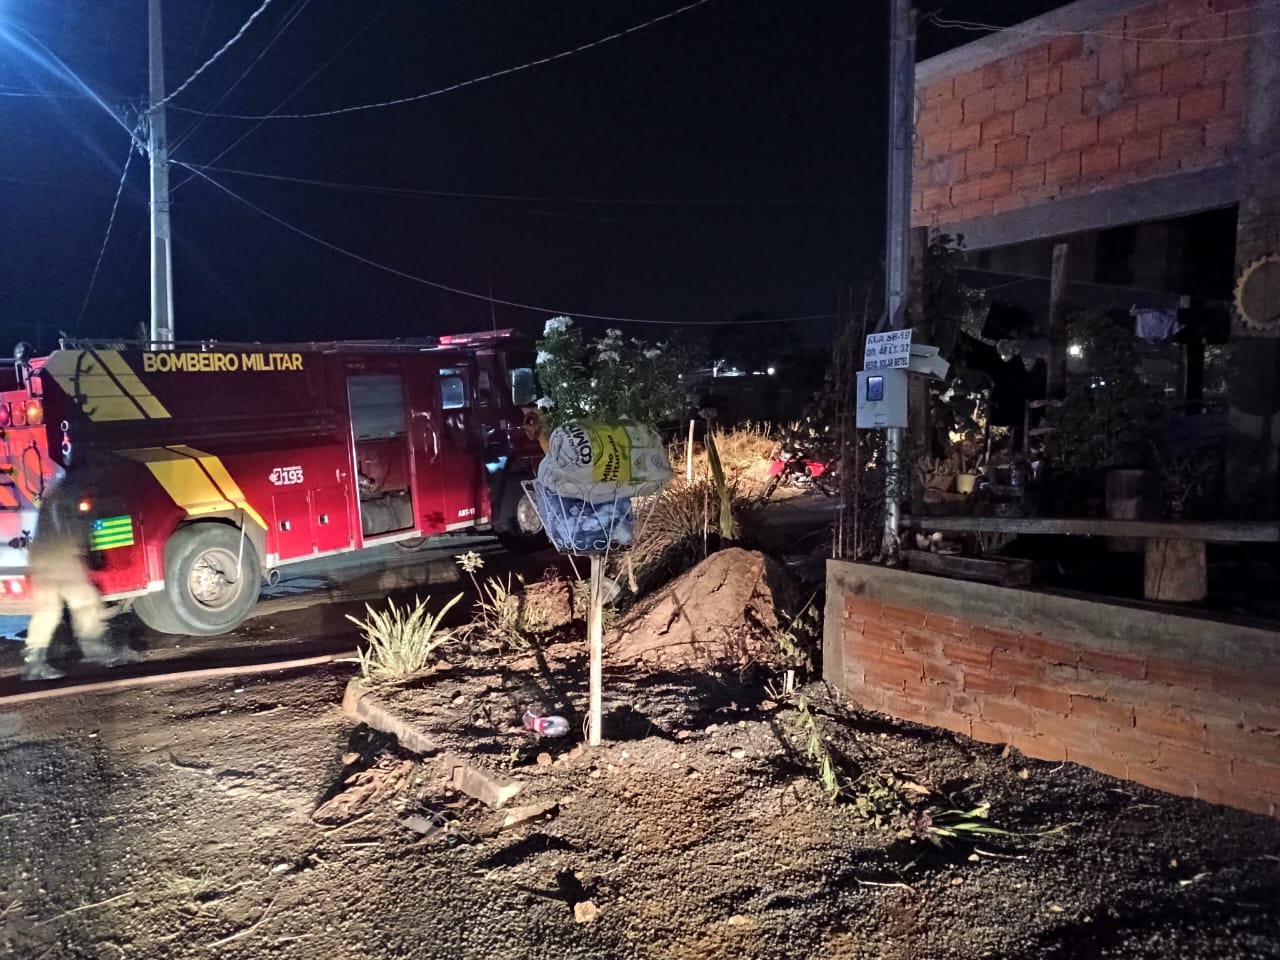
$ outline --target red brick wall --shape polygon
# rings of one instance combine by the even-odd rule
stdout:
[[[1241,134],[1246,92],[1245,69],[1252,0],[1167,0],[1097,25],[1096,34],[1055,37],[983,66],[919,86],[912,223],[936,226],[995,214],[1069,195],[1212,166],[1232,159]]]
[[[1275,678],[1211,669],[1177,657],[1107,651],[1059,641],[1040,634],[1017,633],[930,612],[846,595],[841,633],[844,691],[862,706],[905,719],[955,731],[981,741],[1010,744],[1033,758],[1077,763],[1162,790],[1280,817],[1280,691]]]

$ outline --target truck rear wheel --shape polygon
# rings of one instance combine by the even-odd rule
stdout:
[[[172,615],[169,606],[162,592],[157,592],[138,597],[135,601],[132,608],[137,617],[149,628],[159,633],[181,633],[181,627],[177,620]]]
[[[161,591],[140,597],[134,608],[146,625],[160,632],[200,636],[213,636],[231,631],[246,619],[258,598],[261,577],[258,557],[254,548],[235,527],[218,523],[198,523],[178,530],[165,546],[165,586]]]

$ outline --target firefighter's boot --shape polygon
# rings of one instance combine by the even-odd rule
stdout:
[[[126,644],[116,646],[104,639],[81,641],[82,658],[87,662],[91,662],[108,668],[137,662],[142,658]]]
[[[63,605],[57,590],[44,589],[32,578],[38,588],[34,593],[36,604],[29,621],[24,651],[23,679],[29,680],[48,679],[57,679],[64,675],[49,664],[47,659],[48,651],[62,618]]]
[[[61,679],[66,673],[48,664],[46,648],[29,648],[25,651],[22,674],[22,679],[28,681]]]

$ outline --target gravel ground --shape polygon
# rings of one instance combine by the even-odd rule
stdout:
[[[450,667],[392,697],[420,715],[444,745],[526,783],[512,805],[555,804],[542,819],[503,829],[503,816],[447,791],[420,762],[342,717],[338,705],[350,668],[54,700],[0,715],[0,955],[28,958],[509,958],[829,958],[1280,957],[1280,822],[1158,793],[1068,765],[1047,765],[943,733],[843,708],[809,688],[819,729],[849,768],[892,773],[958,798],[991,803],[991,822],[1016,834],[938,852],[863,820],[852,805],[831,806],[809,770],[792,709],[774,703],[754,677],[610,672],[606,679],[609,744],[584,750],[572,738],[539,742],[513,725],[528,702],[583,701],[585,659],[563,645],[538,657]],[[359,799],[343,790],[354,775],[368,787],[362,801],[322,825],[311,814]],[[414,812],[451,826],[426,837],[402,823]]]

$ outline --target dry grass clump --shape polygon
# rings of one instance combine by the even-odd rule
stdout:
[[[768,423],[750,423],[728,429],[713,430],[713,437],[728,484],[735,487],[745,497],[761,497],[768,484],[768,465],[777,446],[772,429]],[[711,471],[704,444],[695,442],[693,454],[693,482],[711,482]],[[684,482],[687,441],[679,441],[672,445],[669,452],[672,467],[676,474],[676,483]]]
[[[688,484],[680,475],[661,492],[643,520],[628,558],[635,580],[643,592],[656,584],[683,573],[725,545],[720,526],[720,497],[714,482],[708,477],[698,477],[695,460],[695,480]],[[748,515],[763,502],[761,494],[747,494],[740,484],[730,482],[728,486],[732,499],[733,538],[737,537],[744,521],[749,522]]]
[[[539,582],[531,592],[522,574],[508,574],[503,578],[490,576],[481,581],[476,573],[484,568],[484,558],[474,551],[469,551],[455,558],[458,565],[469,577],[475,590],[472,620],[458,629],[458,635],[474,652],[483,650],[505,652],[528,649],[534,646],[536,638],[561,625],[562,620],[557,618],[552,610],[557,577]],[[565,613],[571,616],[571,610],[566,605]],[[539,597],[530,600],[535,591]]]

